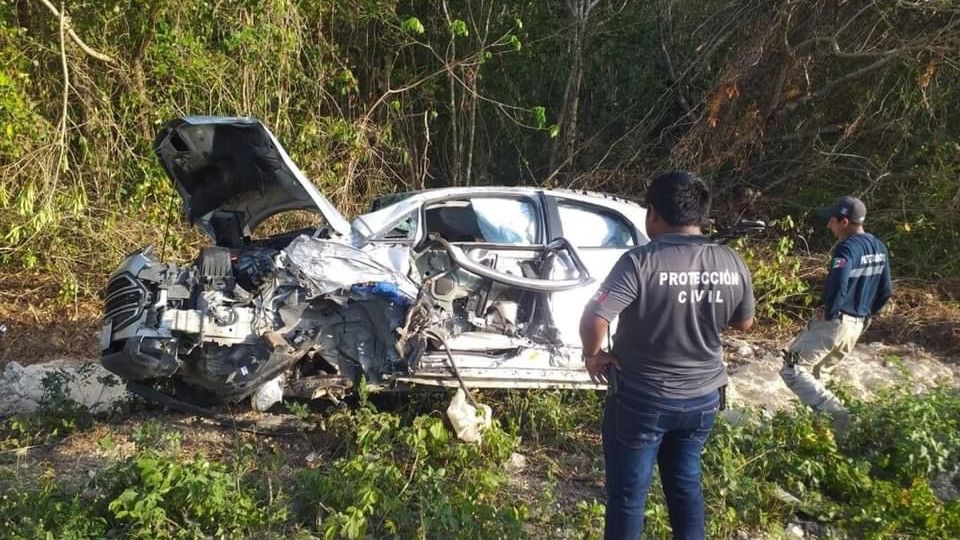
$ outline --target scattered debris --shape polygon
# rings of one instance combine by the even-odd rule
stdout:
[[[447,415],[459,439],[469,443],[480,442],[482,438],[482,431],[490,426],[492,422],[492,410],[489,406],[482,404],[472,405],[468,403],[466,394],[461,387],[456,393],[447,409]]]

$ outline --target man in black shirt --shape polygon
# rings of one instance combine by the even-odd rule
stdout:
[[[647,193],[646,230],[652,242],[629,251],[620,259],[585,309],[579,325],[586,368],[594,380],[611,384],[604,414],[603,433],[607,494],[605,539],[636,539],[643,528],[644,510],[655,461],[659,463],[674,538],[704,539],[705,534],[704,503],[700,477],[700,454],[714,423],[720,403],[720,389],[728,382],[722,359],[721,333],[727,326],[747,331],[753,324],[754,304],[751,277],[741,258],[729,248],[712,242],[699,229],[709,213],[710,193],[703,180],[688,172],[673,172],[656,177]],[[620,316],[611,353],[601,351],[601,344],[611,321]]]
[[[827,219],[827,226],[838,240],[831,257],[826,283],[814,318],[808,324],[804,332],[797,337],[785,353],[785,361],[780,373],[784,381],[803,403],[832,416],[836,433],[841,436],[845,434],[849,420],[849,413],[839,399],[820,382],[821,371],[835,364],[851,351],[865,328],[866,322],[884,306],[892,292],[891,274],[887,247],[876,237],[864,231],[863,224],[866,214],[866,207],[860,199],[849,195],[837,199],[832,206],[821,210],[821,216]]]

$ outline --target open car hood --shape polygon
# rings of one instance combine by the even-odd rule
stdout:
[[[306,210],[319,212],[335,232],[344,235],[350,234],[350,224],[334,206],[323,196],[294,163],[270,131],[258,120],[250,118],[206,117],[186,117],[170,121],[156,138],[154,148],[167,174],[173,181],[183,200],[183,211],[192,225],[197,223],[219,243],[223,234],[211,221],[215,214],[235,216],[242,233],[247,237],[261,223],[272,215],[288,210]]]

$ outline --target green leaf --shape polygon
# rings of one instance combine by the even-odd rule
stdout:
[[[548,129],[550,138],[555,138],[559,135],[560,129],[559,125],[555,123],[550,125]]]
[[[421,21],[416,17],[411,16],[404,20],[402,24],[403,30],[410,33],[420,35],[425,33],[425,29]]]
[[[535,106],[531,108],[531,112],[534,118],[534,123],[537,128],[541,128],[545,125],[546,117],[546,111],[545,107],[541,106]]]
[[[438,441],[443,442],[447,440],[447,433],[442,421],[436,421],[430,426],[429,430],[430,434],[434,439]]]
[[[450,29],[452,34],[457,37],[465,37],[469,35],[467,24],[463,20],[455,19],[450,24]]]
[[[521,49],[522,45],[520,40],[518,36],[514,35],[511,35],[509,40],[509,44],[513,47],[514,50],[518,51]]]

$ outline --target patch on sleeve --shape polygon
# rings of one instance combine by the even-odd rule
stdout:
[[[839,257],[832,259],[830,266],[831,269],[838,269],[846,267],[847,263],[847,259]]]
[[[594,295],[591,299],[591,301],[600,304],[608,297],[608,291],[601,289],[599,289]]]

